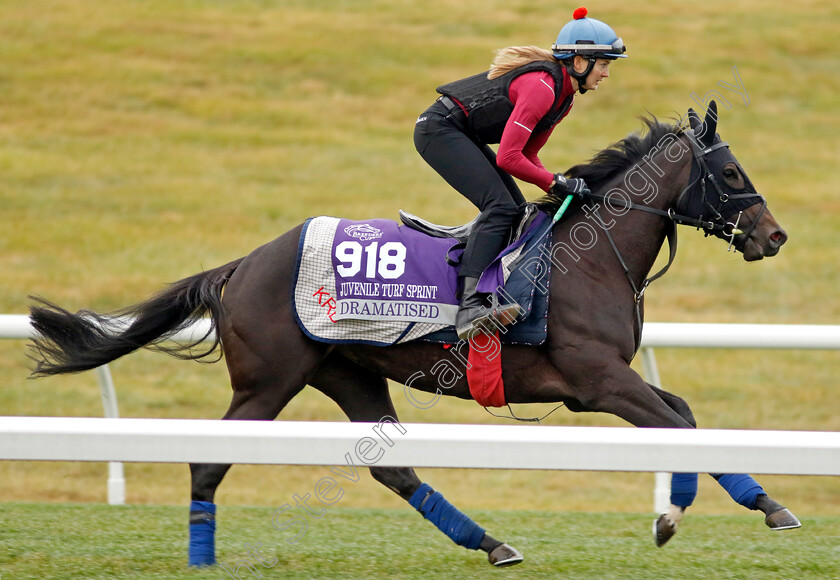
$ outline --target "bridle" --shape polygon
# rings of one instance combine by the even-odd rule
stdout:
[[[694,225],[705,230],[706,235],[712,235],[729,240],[728,252],[733,247],[735,235],[743,235],[743,240],[748,239],[767,209],[767,203],[764,197],[755,191],[738,194],[729,194],[723,191],[718,181],[708,166],[705,157],[714,151],[729,146],[727,142],[720,141],[707,147],[702,148],[693,132],[686,132],[688,140],[692,148],[694,159],[698,165],[700,176],[699,181],[691,185],[681,194],[676,203],[676,207],[680,207],[699,182],[700,193],[704,207],[711,212],[711,219],[705,221],[702,215],[697,219],[674,215],[673,219],[677,224]],[[761,208],[746,231],[740,230],[738,227],[743,211],[738,212],[735,222],[727,221],[721,213],[726,204],[735,201],[746,200],[752,198],[758,198],[755,202],[747,204],[744,208],[760,203]],[[717,195],[718,203],[714,206],[707,198],[707,181],[712,185]]]
[[[701,196],[702,206],[705,211],[696,217],[679,213],[672,208],[664,210],[635,203],[631,200],[622,198],[610,198],[602,194],[590,193],[585,194],[584,198],[593,199],[629,210],[637,210],[661,216],[670,220],[666,235],[669,245],[669,257],[667,263],[655,274],[644,279],[640,286],[636,284],[628,267],[609,230],[610,229],[601,217],[597,203],[592,211],[609,242],[633,290],[638,328],[640,337],[642,327],[641,302],[647,287],[666,273],[675,259],[677,243],[677,225],[688,225],[704,230],[705,235],[712,235],[729,241],[728,252],[735,244],[735,237],[741,234],[744,241],[748,239],[767,208],[767,203],[764,197],[755,191],[738,194],[726,194],[707,164],[706,156],[719,149],[728,147],[728,143],[722,141],[703,147],[693,131],[684,132],[692,148],[693,159],[692,163],[696,162],[700,177],[688,186],[679,196],[674,207],[680,208],[696,195]],[[739,211],[734,222],[726,220],[721,213],[727,203],[738,200],[746,200],[750,198],[759,198],[753,203],[747,204],[744,209],[761,202],[762,207],[748,229],[744,231],[738,228],[743,210]],[[717,204],[709,202],[707,181],[717,195]],[[706,211],[711,212],[709,219],[704,216]]]

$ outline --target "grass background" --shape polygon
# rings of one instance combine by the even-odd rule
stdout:
[[[25,313],[28,294],[41,294],[69,308],[113,309],[140,301],[167,283],[236,258],[316,214],[354,218],[395,217],[400,207],[447,225],[469,221],[475,211],[422,162],[411,144],[414,119],[433,101],[437,85],[486,69],[496,48],[517,44],[550,45],[576,6],[540,0],[322,1],[30,1],[0,0],[0,262],[3,270],[0,313]],[[682,230],[678,259],[668,276],[647,292],[648,321],[836,324],[840,319],[838,299],[840,115],[840,62],[826,45],[840,25],[840,8],[826,2],[677,2],[654,0],[639,5],[607,0],[589,5],[591,16],[609,22],[628,44],[630,57],[615,64],[599,91],[581,96],[540,157],[549,168],[565,169],[640,127],[638,114],[677,117],[716,90],[721,111],[720,130],[791,238],[777,258],[750,264],[690,229]],[[840,431],[837,414],[838,354],[833,352],[661,350],[656,354],[665,387],[688,399],[702,427]],[[426,470],[421,475],[463,509],[512,509],[641,513],[651,510],[652,478],[650,474]],[[122,416],[212,418],[221,416],[230,398],[225,365],[204,366],[143,352],[112,364]],[[0,341],[0,415],[102,416],[98,390],[92,374],[30,382],[22,341]],[[105,464],[0,463],[0,497],[3,501],[102,502],[105,498]],[[235,466],[216,497],[220,505],[282,506],[293,493],[307,492],[324,472],[318,468]],[[126,464],[128,503],[186,505],[190,495],[186,466]],[[840,514],[837,478],[760,477],[768,491],[803,517]],[[445,400],[426,412],[413,408],[395,386],[394,400],[402,422],[500,422],[471,402]],[[341,508],[402,507],[404,502],[366,477],[342,498]],[[333,404],[308,388],[280,417],[301,420],[343,420]],[[703,478],[694,514],[743,514],[709,478]],[[562,409],[544,421],[548,425],[624,425],[609,415],[574,415]],[[518,406],[519,415],[543,415],[551,406]],[[733,92],[737,74],[747,95]],[[529,199],[542,193],[525,185]]]
[[[445,579],[505,577],[510,578],[536,578],[617,579],[663,577],[687,579],[823,579],[840,577],[837,517],[806,518],[806,529],[782,533],[767,532],[759,518],[745,516],[695,516],[664,549],[655,549],[650,534],[651,515],[565,513],[479,510],[472,514],[492,532],[504,528],[506,539],[525,553],[523,564],[502,570],[491,568],[483,552],[469,552],[455,545],[410,510],[331,507],[323,519],[311,520],[305,536],[296,544],[285,543],[293,535],[271,527],[272,508],[225,506],[219,514],[217,568],[195,570],[186,568],[185,506],[140,506],[106,507],[91,505],[8,503],[0,513],[0,570],[4,578],[98,579],[103,578],[231,578],[221,564],[232,570],[240,562],[239,578],[337,579],[378,578],[422,579],[431,577]],[[263,555],[264,565],[247,555],[255,548]],[[243,566],[248,562],[255,566],[261,577]]]

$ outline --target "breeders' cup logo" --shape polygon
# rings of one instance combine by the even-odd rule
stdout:
[[[361,241],[366,241],[379,238],[383,235],[381,230],[372,226],[369,224],[355,224],[347,227],[343,230],[346,234]]]

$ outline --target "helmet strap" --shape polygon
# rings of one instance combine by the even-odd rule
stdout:
[[[582,95],[589,89],[583,88],[587,78],[592,71],[596,62],[596,58],[588,58],[588,67],[582,72],[577,72],[574,67],[574,56],[566,66],[570,75],[578,81],[579,91]]]

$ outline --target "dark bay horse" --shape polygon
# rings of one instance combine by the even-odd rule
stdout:
[[[638,427],[693,428],[697,425],[686,401],[645,382],[629,365],[640,344],[644,289],[652,278],[650,271],[666,238],[674,251],[676,224],[692,225],[724,240],[749,262],[776,255],[787,238],[729,148],[717,135],[717,108],[712,102],[704,120],[690,109],[688,127],[648,119],[646,134],[632,135],[596,155],[589,163],[572,167],[567,175],[584,178],[594,193],[574,202],[553,229],[547,340],[540,346],[505,345],[501,352],[506,401],[510,403],[561,402],[574,412],[603,412],[615,415]],[[386,347],[357,344],[327,344],[309,339],[296,324],[291,305],[291,284],[301,230],[300,226],[238,260],[175,283],[147,301],[114,314],[130,316],[130,325],[114,326],[112,317],[85,311],[73,314],[41,299],[31,310],[32,323],[41,336],[33,341],[34,377],[95,368],[144,346],[160,348],[183,358],[200,358],[221,347],[231,378],[233,398],[224,420],[273,420],[308,383],[334,400],[352,421],[380,423],[397,421],[386,378],[428,393],[442,393],[435,376],[416,376],[417,369],[428,369],[445,354],[439,345],[417,341]],[[515,549],[493,538],[417,477],[413,469],[370,466],[373,477],[402,497],[459,545],[487,552],[489,561],[496,566],[515,564],[523,559]],[[214,564],[215,493],[230,465],[191,464],[192,486],[190,564]],[[737,502],[764,514],[772,530],[800,526],[793,513],[774,501],[747,474],[712,474]],[[675,532],[686,507],[692,503],[697,489],[697,474],[673,474],[671,508],[654,523],[655,544],[663,545]],[[218,339],[208,351],[200,352],[162,341],[208,314]],[[465,399],[472,398],[464,375],[447,387],[444,394]],[[563,200],[545,197],[536,204],[551,216]]]

